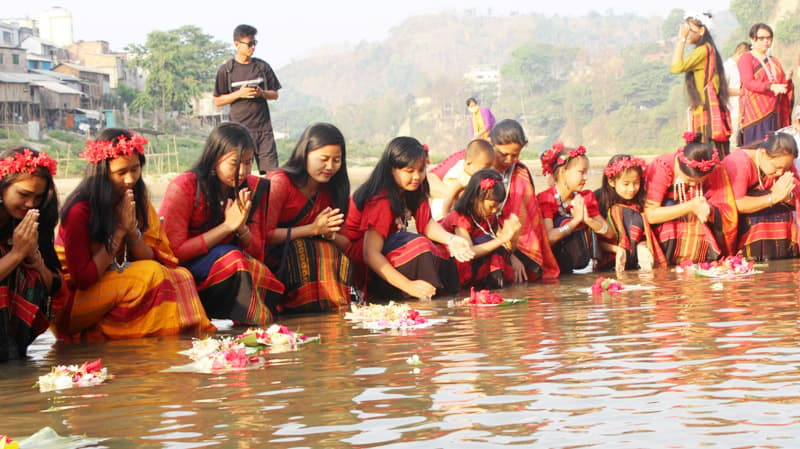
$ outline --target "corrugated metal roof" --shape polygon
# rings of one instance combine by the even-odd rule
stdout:
[[[40,86],[48,90],[61,94],[83,95],[83,93],[79,91],[59,83],[56,81],[34,81],[30,83],[36,86]]]
[[[35,69],[29,69],[30,72],[52,78],[58,79],[64,81],[70,81],[80,83],[81,81],[79,78],[69,74],[59,72],[55,72],[51,70]]]
[[[26,73],[8,72],[0,72],[0,82],[8,83],[25,84],[31,82],[30,74]]]

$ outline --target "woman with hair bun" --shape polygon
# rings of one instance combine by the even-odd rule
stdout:
[[[709,262],[734,253],[738,219],[735,200],[726,171],[720,164],[719,152],[712,144],[702,142],[702,136],[694,133],[684,133],[686,144],[675,152],[658,156],[648,164],[645,170],[646,197],[645,215],[653,230],[669,264]]]

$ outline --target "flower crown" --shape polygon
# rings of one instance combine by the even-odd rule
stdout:
[[[555,142],[552,147],[544,152],[541,157],[542,169],[542,174],[546,176],[553,173],[558,166],[565,165],[573,158],[580,156],[585,155],[586,151],[585,147],[581,146],[571,150],[565,155],[561,154],[564,149],[564,145],[563,142]]]
[[[51,176],[55,176],[57,168],[57,163],[45,153],[41,152],[36,156],[34,156],[32,150],[28,148],[24,148],[23,152],[17,152],[10,156],[0,161],[0,177],[4,177],[10,174],[25,173],[32,174],[40,167],[44,168],[49,172]]]
[[[643,168],[646,166],[646,162],[640,158],[631,156],[627,156],[617,160],[613,163],[608,165],[603,172],[606,178],[611,179],[631,168],[638,167]]]
[[[492,178],[484,178],[484,179],[480,181],[479,186],[481,190],[485,190],[487,191],[491,189],[496,185],[498,181],[496,179]]]
[[[711,159],[699,161],[689,160],[685,155],[685,146],[678,149],[677,154],[678,160],[685,165],[690,168],[698,169],[702,172],[707,173],[714,169],[715,166],[719,164],[718,152],[716,148],[714,148]],[[700,137],[699,133],[689,132],[685,132],[683,137],[687,144],[692,143],[697,143],[698,137]]]
[[[144,154],[144,146],[149,143],[147,139],[138,135],[132,134],[131,138],[127,139],[123,134],[119,136],[115,146],[113,141],[87,141],[85,145],[85,149],[79,156],[94,164],[104,160],[111,159],[122,156],[129,156],[135,153]]]
[[[684,153],[685,147],[678,148],[677,156],[679,161],[688,167],[697,169],[702,172],[707,173],[714,169],[715,166],[720,162],[718,157],[718,153],[715,147],[711,160],[704,160],[700,161],[690,160],[686,157]]]

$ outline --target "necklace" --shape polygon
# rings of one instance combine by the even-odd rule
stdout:
[[[486,223],[488,228],[488,230],[482,227],[475,218],[474,216],[470,216],[473,222],[477,227],[480,230],[486,235],[488,235],[494,238],[496,238],[496,234],[493,228],[489,219],[485,218]]]
[[[558,207],[558,214],[564,216],[571,217],[571,211],[572,205],[567,205],[565,201],[563,201],[557,187],[554,187],[554,197],[559,206]],[[571,201],[572,196],[574,196],[574,192],[569,199]]]
[[[760,153],[757,148],[756,151],[756,168],[758,180],[759,182],[759,186],[761,190],[765,190],[764,187],[762,179],[762,172],[761,170],[759,160],[760,162]]]
[[[395,219],[395,224],[396,222],[398,232],[407,232],[409,220],[410,220],[411,214],[409,210],[405,208],[404,215]]]
[[[123,259],[120,263],[117,255],[114,255],[113,261],[109,268],[114,268],[119,273],[123,273],[124,269],[130,266],[127,256],[127,241],[123,247]]]
[[[674,191],[676,199],[679,203],[683,203],[692,198],[700,196],[704,196],[703,185],[701,184],[693,184],[687,189],[686,185],[687,183],[681,178],[677,178],[674,183]],[[687,190],[689,193],[687,196]]]

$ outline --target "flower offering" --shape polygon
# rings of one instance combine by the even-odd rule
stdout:
[[[92,362],[84,362],[81,366],[73,365],[66,366],[62,365],[54,367],[49,374],[39,377],[38,385],[41,392],[66,389],[74,387],[81,387],[97,385],[112,377],[107,373],[107,369],[103,367],[100,358]]]
[[[255,348],[259,352],[270,347],[274,348],[278,347],[282,348],[293,349],[298,345],[320,340],[320,336],[310,337],[300,333],[292,331],[283,325],[274,324],[265,330],[254,328],[249,329],[236,337],[237,342],[243,344],[249,348]]]
[[[386,305],[376,304],[372,304],[364,306],[352,305],[351,312],[345,313],[345,318],[362,327],[375,330],[386,329],[411,329],[425,327],[447,321],[444,319],[430,319],[423,316],[416,310],[405,304],[400,304],[392,302]]]
[[[714,262],[703,262],[696,264],[686,261],[675,268],[676,273],[693,273],[698,276],[717,278],[743,276],[759,273],[754,268],[754,261],[745,259],[741,254],[734,256],[729,256]]]
[[[592,293],[597,293],[608,292],[613,293],[621,291],[624,289],[623,285],[617,280],[612,278],[598,277],[594,283],[591,288]]]

